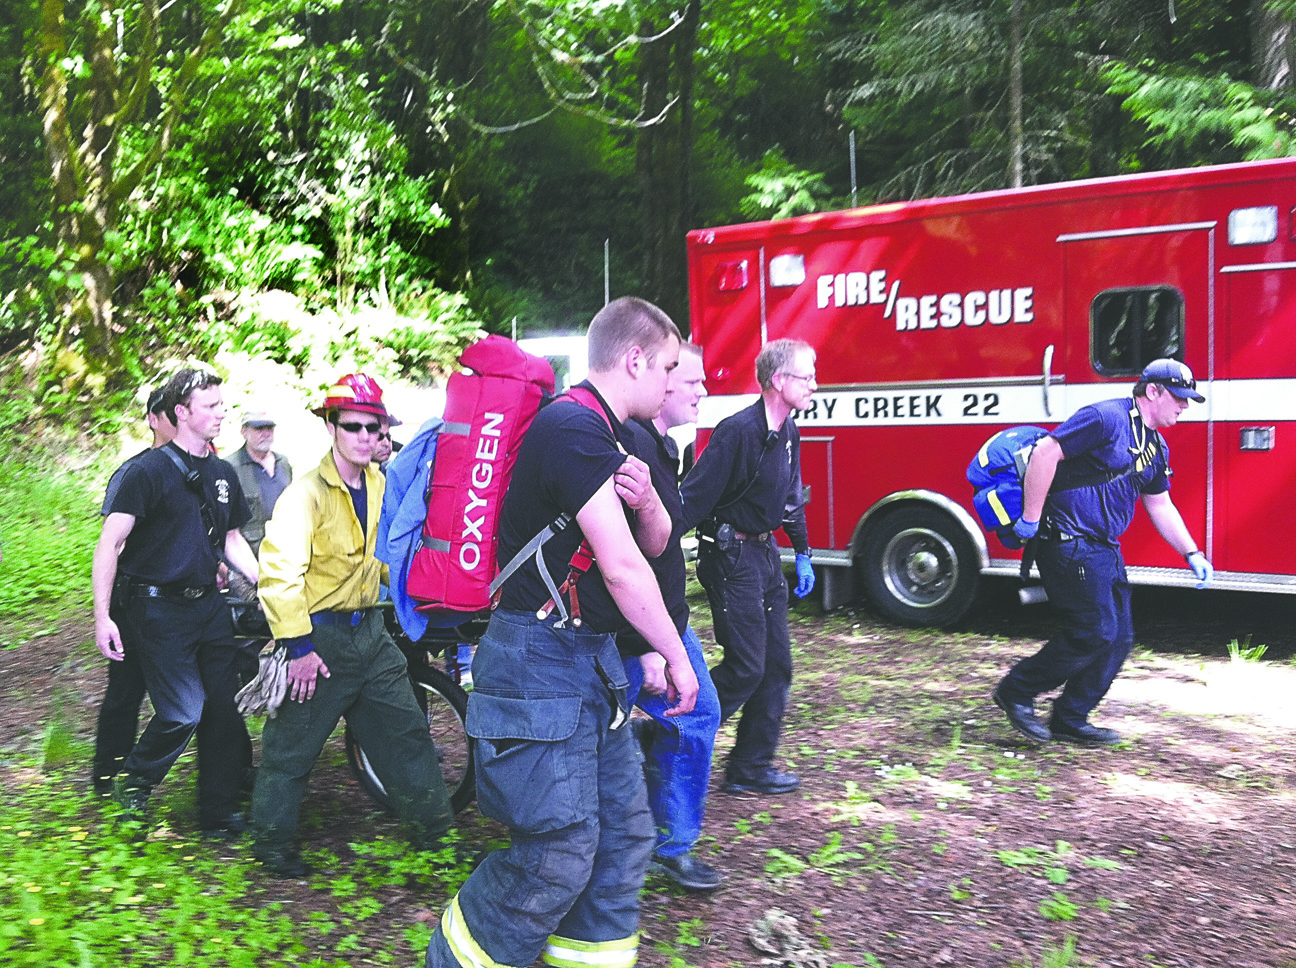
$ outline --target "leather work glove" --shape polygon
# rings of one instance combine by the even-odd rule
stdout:
[[[813,590],[815,583],[815,576],[809,555],[797,554],[795,558],[795,567],[798,578],[798,582],[793,593],[799,598],[803,598]]]
[[[1039,521],[1032,522],[1021,518],[1013,523],[1012,530],[1023,542],[1032,539],[1038,534],[1039,526]]]
[[[287,693],[288,685],[288,659],[286,647],[278,646],[270,653],[260,657],[258,675],[238,692],[235,697],[238,710],[244,716],[265,714],[274,719]]]
[[[1200,589],[1205,588],[1213,578],[1214,568],[1204,554],[1199,551],[1194,551],[1186,556],[1187,563],[1198,580],[1198,584],[1194,587]]]

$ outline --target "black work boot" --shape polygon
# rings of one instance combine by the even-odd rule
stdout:
[[[120,775],[113,781],[112,798],[122,809],[122,821],[142,824],[148,821],[148,804],[152,788],[131,775]]]
[[[1077,745],[1095,747],[1117,745],[1121,740],[1120,734],[1113,729],[1098,727],[1086,722],[1076,726],[1066,726],[1056,722],[1050,722],[1049,727],[1052,739],[1056,741],[1073,743]]]
[[[655,852],[648,871],[663,875],[688,890],[697,891],[713,890],[721,885],[724,879],[722,874],[712,866],[699,859],[692,851],[680,855],[664,856]]]
[[[255,856],[268,870],[275,879],[298,880],[308,877],[313,871],[296,848],[289,845],[266,848],[257,848],[254,852]]]
[[[1002,696],[1002,681],[996,688],[992,696],[993,701],[1005,714],[1011,726],[1018,732],[1029,739],[1041,743],[1050,741],[1053,737],[1048,727],[1039,720],[1031,704],[1021,704],[1008,701]]]

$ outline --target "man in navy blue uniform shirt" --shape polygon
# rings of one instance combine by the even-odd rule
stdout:
[[[1161,359],[1148,364],[1130,396],[1083,407],[1035,446],[1024,478],[1023,515],[1013,528],[1021,539],[1036,538],[1036,559],[1049,599],[1059,614],[1059,629],[1038,653],[1019,662],[998,685],[993,697],[1016,730],[1036,741],[1058,740],[1092,746],[1116,744],[1121,738],[1115,730],[1093,726],[1087,718],[1105,695],[1133,646],[1130,591],[1119,543],[1141,501],[1159,534],[1185,559],[1203,587],[1214,571],[1193,539],[1171,499],[1168,450],[1159,429],[1173,426],[1191,401],[1204,402],[1188,367],[1177,360]],[[1037,718],[1033,706],[1035,696],[1064,685],[1047,726]],[[1068,481],[1091,480],[1096,475],[1107,478],[1098,484],[1068,488]]]
[[[799,777],[773,767],[793,673],[787,619],[788,589],[773,532],[782,526],[796,552],[797,597],[808,595],[814,585],[802,497],[798,432],[791,413],[808,408],[816,382],[814,350],[805,342],[781,338],[766,345],[756,357],[756,374],[762,397],[747,408],[719,422],[683,486],[684,522],[690,528],[704,522],[697,572],[711,606],[716,640],[724,649],[724,660],[710,672],[720,700],[722,723],[742,708],[735,745],[729,756],[723,790],[732,793],[784,794],[799,788]]]
[[[241,833],[246,824],[236,809],[240,785],[248,766],[245,727],[233,701],[237,687],[237,653],[229,612],[216,590],[217,569],[222,556],[251,579],[257,577],[257,563],[239,529],[250,513],[233,467],[211,454],[210,441],[217,437],[224,415],[220,378],[209,372],[184,368],[171,377],[164,388],[165,413],[177,429],[173,442],[137,457],[124,473],[103,524],[92,567],[96,646],[109,661],[123,661],[128,647],[138,656],[155,714],[122,766],[115,793],[131,819],[144,820],[148,797],[197,733],[199,745],[199,825],[205,837],[224,838]]]

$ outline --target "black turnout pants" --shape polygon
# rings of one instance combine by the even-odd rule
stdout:
[[[140,708],[146,693],[146,685],[136,649],[127,647],[122,661],[108,661],[106,691],[99,711],[92,777],[95,787],[101,791],[105,791],[136,743]],[[121,617],[114,608],[113,618],[121,625]]]
[[[788,589],[776,543],[771,538],[765,541],[739,541],[730,550],[707,549],[700,556],[697,572],[711,605],[716,640],[724,650],[723,661],[710,671],[719,697],[721,724],[742,707],[735,745],[729,756],[726,775],[736,781],[758,779],[772,768],[790,688],[792,665],[787,619]]]
[[[239,661],[228,610],[220,596],[212,592],[193,602],[150,598],[128,598],[115,610],[126,650],[136,652],[155,714],[123,764],[127,786],[151,788],[158,785],[195,735],[198,740],[198,801],[200,826],[218,825],[237,810],[240,784],[249,765],[247,729],[235,706]]]

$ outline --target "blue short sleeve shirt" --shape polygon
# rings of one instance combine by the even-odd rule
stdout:
[[[1140,496],[1166,492],[1170,486],[1168,448],[1159,432],[1145,426],[1132,397],[1105,401],[1082,408],[1050,434],[1061,446],[1064,457],[1045,507],[1044,518],[1056,530],[1115,546],[1132,521]],[[1098,484],[1066,490],[1068,481],[1118,474],[1132,467],[1132,472]]]

